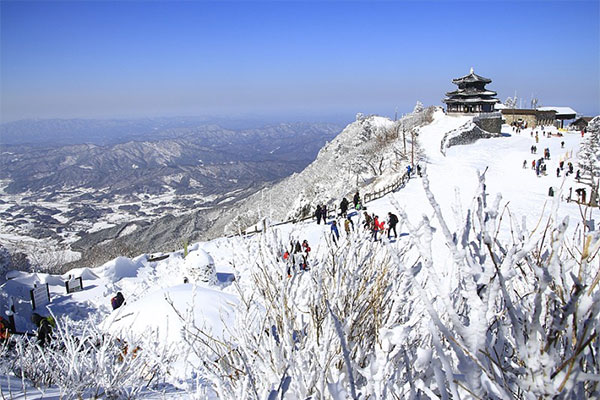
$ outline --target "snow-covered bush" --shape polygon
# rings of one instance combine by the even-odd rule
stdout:
[[[53,332],[54,339],[49,344],[41,348],[37,343],[37,339],[24,336],[11,336],[10,346],[3,347],[0,351],[1,364],[0,371],[4,376],[14,376],[22,379],[24,389],[30,382],[43,393],[51,386],[58,389],[61,398],[69,399],[86,398],[138,398],[142,392],[148,393],[161,384],[173,359],[173,349],[168,346],[157,343],[153,337],[140,338],[128,337],[117,337],[101,331],[93,320],[78,322],[67,319],[61,319]]]
[[[214,286],[217,282],[216,270],[213,258],[205,251],[201,249],[199,249],[189,253],[184,262],[184,267],[187,278],[188,276],[191,282],[198,282],[207,283]]]
[[[413,110],[413,113],[419,113],[425,110],[425,109],[423,105],[420,101],[417,101]]]
[[[403,246],[387,246],[369,241],[367,234],[356,233],[349,241],[343,241],[312,261],[311,270],[287,278],[285,261],[278,258],[285,243],[274,229],[260,236],[259,252],[239,252],[238,262],[252,267],[251,282],[240,288],[239,320],[226,340],[216,340],[204,332],[191,329],[188,338],[195,353],[206,361],[201,371],[220,398],[323,398],[483,398],[487,399],[590,398],[598,397],[600,306],[598,255],[600,234],[587,231],[585,223],[573,238],[566,236],[569,221],[553,217],[529,231],[524,221],[517,221],[501,203],[500,195],[489,204],[483,174],[471,209],[454,208],[458,229],[451,230],[428,186],[427,176],[422,180],[437,221],[424,217],[417,226],[410,225],[404,211],[398,210],[406,235]],[[431,245],[436,231],[442,234],[450,254],[448,268],[437,266]]]

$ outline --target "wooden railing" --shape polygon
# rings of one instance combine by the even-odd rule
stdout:
[[[377,191],[365,194],[363,198],[363,204],[376,200],[392,192],[402,189],[410,179],[412,173],[406,171],[401,177],[391,184]],[[269,227],[274,227],[290,223],[294,223],[317,219],[312,212],[307,216],[280,222],[274,224],[270,224]],[[243,231],[240,233],[244,236],[250,236],[264,231],[257,224],[252,231]],[[338,207],[332,207],[327,209],[327,219],[335,217],[338,209]],[[239,234],[228,235],[228,237],[240,236]]]

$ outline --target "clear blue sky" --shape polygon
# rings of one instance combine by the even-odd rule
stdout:
[[[440,104],[445,92],[455,89],[450,79],[467,74],[470,68],[494,81],[489,86],[502,101],[516,92],[528,104],[533,94],[544,105],[570,106],[587,115],[600,113],[600,1],[408,2],[141,2],[137,1],[103,2],[82,1],[74,2],[1,2],[1,121],[25,118],[116,117],[186,115],[264,115],[296,117],[314,115],[316,120],[336,116],[352,118],[356,112],[393,115],[395,108],[402,112],[410,111],[418,99],[426,105]]]

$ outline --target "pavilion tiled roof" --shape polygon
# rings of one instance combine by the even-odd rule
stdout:
[[[472,67],[471,70],[469,74],[459,78],[453,79],[453,83],[457,84],[458,85],[464,83],[470,83],[481,82],[486,84],[492,82],[491,79],[486,78],[478,75],[474,73]]]

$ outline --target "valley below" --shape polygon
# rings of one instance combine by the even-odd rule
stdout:
[[[125,121],[120,125],[112,121],[105,126],[107,134],[98,136],[82,135],[79,143],[63,144],[60,140],[54,145],[40,139],[58,130],[58,137],[78,141],[59,129],[72,130],[74,124],[54,121],[23,122],[22,130],[36,132],[38,136],[23,133],[23,143],[19,143],[16,123],[0,130],[2,141],[0,165],[0,244],[13,267],[55,269],[81,259],[81,254],[104,242],[128,235],[161,219],[180,219],[189,214],[216,212],[225,207],[229,207],[265,187],[305,168],[315,157],[321,147],[338,133],[341,127],[334,124],[316,123],[284,123],[244,129],[226,128],[206,122],[196,126],[194,120],[178,128],[161,120],[153,125],[151,119],[144,124]],[[88,122],[92,131],[100,131],[103,123],[94,120]],[[137,127],[128,137],[122,125]],[[161,239],[156,237],[148,246],[159,248]],[[85,121],[78,120],[76,126],[82,132],[85,128]],[[119,137],[110,134],[111,130],[119,132]]]

